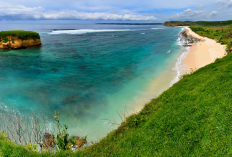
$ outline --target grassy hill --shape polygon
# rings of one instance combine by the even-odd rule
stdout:
[[[216,61],[216,62],[206,66],[189,75],[185,75],[182,79],[172,87],[157,98],[148,103],[144,109],[138,115],[134,115],[130,117],[116,130],[112,132],[98,143],[88,147],[76,153],[64,152],[55,154],[43,153],[42,154],[29,151],[22,147],[13,144],[1,137],[0,140],[0,156],[19,156],[23,155],[28,156],[192,156],[207,156],[211,155],[220,156],[232,156],[232,105],[232,80],[232,53],[225,57]]]

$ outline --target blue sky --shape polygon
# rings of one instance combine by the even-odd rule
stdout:
[[[68,21],[97,22],[162,22],[170,20],[228,20],[232,19],[232,0],[161,0],[99,0],[10,0],[6,1],[2,1],[0,4],[0,22],[13,21]]]

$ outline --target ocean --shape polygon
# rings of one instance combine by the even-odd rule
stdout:
[[[161,25],[150,26],[122,25],[53,25],[19,24],[15,25],[11,24],[1,24],[0,31],[7,30],[29,30],[38,32],[41,36],[42,46],[10,51],[0,50],[0,104],[6,112],[10,112],[12,107],[22,111],[24,116],[30,116],[32,112],[45,117],[47,124],[47,129],[52,130],[56,123],[53,116],[55,110],[60,112],[61,124],[67,124],[70,135],[81,136],[88,135],[87,141],[96,141],[104,137],[111,131],[117,128],[126,117],[141,110],[145,103],[156,97],[175,83],[178,79],[178,69],[180,58],[186,50],[178,43],[178,36],[182,28],[176,27],[165,27]]]

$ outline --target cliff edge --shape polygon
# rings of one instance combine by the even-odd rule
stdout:
[[[0,32],[0,49],[17,49],[31,47],[36,46],[40,46],[41,44],[40,35],[38,33],[30,31],[20,31],[16,30],[14,31],[4,31]]]
[[[164,26],[174,26],[172,27],[179,26],[188,26],[191,24],[184,22],[169,22],[165,21]]]

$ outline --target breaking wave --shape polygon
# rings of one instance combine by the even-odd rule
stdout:
[[[88,33],[103,32],[113,32],[124,31],[128,31],[131,29],[97,29],[99,30],[95,29],[81,29],[77,30],[65,30],[53,31],[47,34],[84,34]]]

